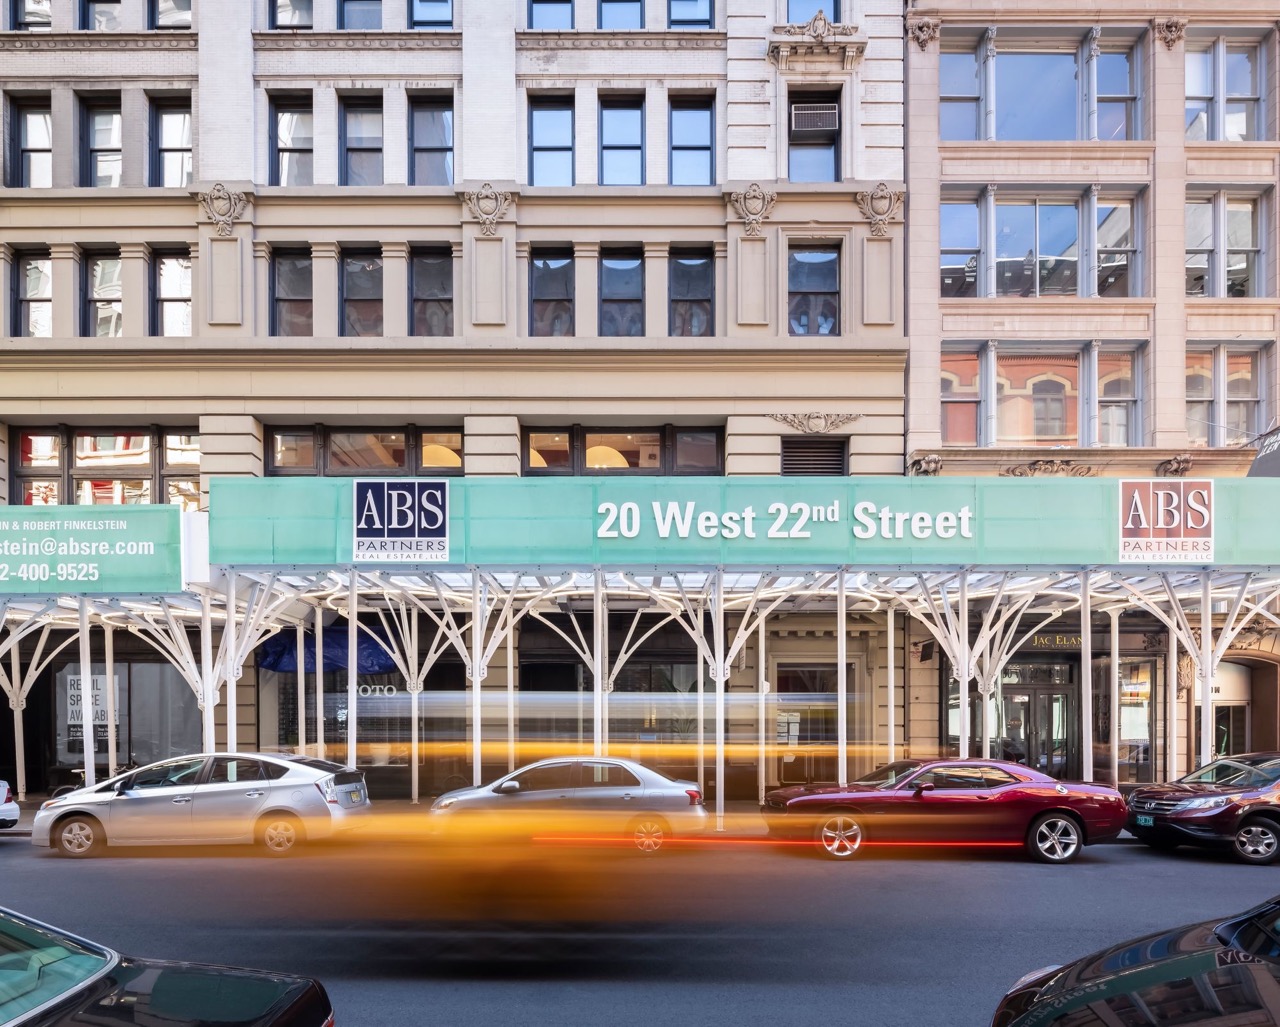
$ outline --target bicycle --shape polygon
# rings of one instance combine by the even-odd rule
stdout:
[[[78,783],[67,783],[54,788],[50,793],[50,799],[56,799],[85,787],[85,771],[83,767],[71,768],[70,772],[74,778],[78,779]],[[131,753],[129,760],[117,767],[117,775],[138,769],[139,765]]]

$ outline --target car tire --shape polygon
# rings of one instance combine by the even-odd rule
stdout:
[[[1244,821],[1238,828],[1232,840],[1232,847],[1236,860],[1253,865],[1264,865],[1272,863],[1280,853],[1280,826],[1274,821],[1261,817],[1254,817]]]
[[[641,816],[632,821],[628,829],[628,835],[639,852],[648,856],[657,855],[669,839],[671,834],[669,826],[662,818],[655,816]]]
[[[1083,831],[1080,823],[1068,814],[1051,811],[1036,818],[1028,830],[1025,842],[1027,850],[1033,859],[1048,864],[1065,864],[1071,862],[1078,856],[1083,844]]]
[[[814,828],[814,841],[821,855],[834,860],[847,860],[855,858],[861,851],[866,841],[866,832],[861,819],[848,811],[835,810],[824,815]]]
[[[82,814],[72,814],[57,821],[52,830],[52,839],[58,854],[65,857],[81,859],[97,856],[105,845],[105,833],[100,821],[91,816]]]
[[[301,822],[295,815],[284,813],[266,815],[258,820],[256,835],[260,847],[265,854],[275,857],[283,857],[295,853],[305,841],[305,833]]]

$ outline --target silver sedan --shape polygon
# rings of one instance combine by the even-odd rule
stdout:
[[[632,842],[641,852],[654,853],[672,838],[703,833],[707,825],[707,813],[697,783],[678,780],[631,760],[608,757],[565,757],[537,761],[484,786],[454,790],[438,797],[431,810],[433,832],[453,836],[559,834],[607,841],[617,839]]]
[[[371,806],[362,772],[314,757],[262,753],[210,754],[170,759],[122,774],[92,787],[79,789],[44,803],[36,814],[32,836],[33,845],[53,848],[66,857],[87,857],[99,853],[104,846],[152,845],[259,844],[267,854],[285,855],[307,839],[322,839],[358,825]]]

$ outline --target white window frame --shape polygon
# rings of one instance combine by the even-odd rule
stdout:
[[[1265,298],[1273,294],[1268,286],[1271,262],[1265,243],[1270,214],[1268,198],[1265,194],[1253,195],[1230,191],[1204,192],[1189,190],[1184,202],[1188,204],[1207,201],[1211,208],[1213,225],[1205,292],[1203,296],[1187,294],[1190,300],[1219,299]],[[1227,229],[1229,204],[1246,202],[1254,204],[1254,241],[1251,247],[1228,247]],[[1245,297],[1229,297],[1228,288],[1227,258],[1229,252],[1252,252],[1255,257],[1250,293]],[[1191,253],[1184,243],[1184,266],[1186,253]],[[1205,252],[1200,248],[1194,252]]]
[[[1186,353],[1212,353],[1212,387],[1207,432],[1206,448],[1217,448],[1240,444],[1227,442],[1227,408],[1233,400],[1228,391],[1228,357],[1236,353],[1256,353],[1257,359],[1255,379],[1256,391],[1254,413],[1249,438],[1244,444],[1250,444],[1264,433],[1264,414],[1270,407],[1267,385],[1271,371],[1271,347],[1265,342],[1235,342],[1231,343],[1187,341]],[[1187,407],[1193,401],[1186,399]]]
[[[1267,127],[1267,111],[1265,99],[1265,84],[1268,80],[1267,48],[1255,40],[1230,39],[1224,35],[1208,40],[1206,45],[1196,45],[1207,41],[1189,41],[1187,53],[1210,53],[1212,94],[1184,95],[1184,132],[1185,128],[1185,101],[1191,100],[1208,101],[1208,131],[1206,140],[1187,140],[1192,143],[1226,141],[1226,118],[1228,102],[1233,99],[1249,101],[1255,104],[1255,136],[1243,142],[1264,141],[1271,137]],[[1257,93],[1247,96],[1228,96],[1226,88],[1228,52],[1234,49],[1250,49],[1254,52]]]

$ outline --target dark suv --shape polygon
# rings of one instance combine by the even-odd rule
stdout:
[[[1268,864],[1280,856],[1280,753],[1269,751],[1222,758],[1173,783],[1147,786],[1135,790],[1128,798],[1128,831],[1152,848],[1171,850],[1182,843],[1216,848],[1230,846],[1237,858],[1246,863]]]

